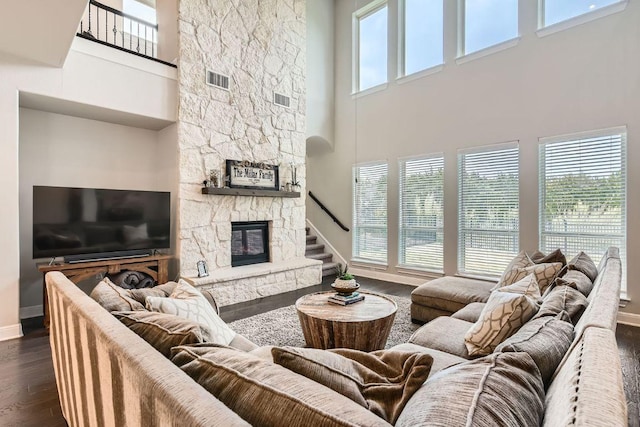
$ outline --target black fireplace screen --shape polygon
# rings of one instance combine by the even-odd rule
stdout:
[[[237,266],[261,263],[269,261],[269,245],[268,222],[264,221],[256,222],[232,222],[231,258],[233,267]]]

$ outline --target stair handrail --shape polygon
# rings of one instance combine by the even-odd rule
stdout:
[[[347,232],[351,230],[343,224],[321,201],[310,191],[308,193],[310,198],[319,205],[319,206],[324,212],[328,214],[333,221],[342,229]]]

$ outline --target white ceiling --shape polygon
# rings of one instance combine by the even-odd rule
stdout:
[[[0,52],[5,52],[11,55],[29,59],[41,63],[57,67],[61,67],[64,63],[83,14],[88,4],[88,0],[0,0]]]
[[[107,122],[127,126],[135,127],[152,130],[160,130],[172,124],[173,122],[130,113],[85,104],[31,93],[21,92],[19,98],[19,103],[20,107],[76,117]]]

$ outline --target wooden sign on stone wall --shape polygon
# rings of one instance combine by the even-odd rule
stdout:
[[[229,180],[229,188],[236,188],[265,189],[275,190],[279,190],[279,167],[276,165],[246,161],[230,160],[226,160],[226,175]]]

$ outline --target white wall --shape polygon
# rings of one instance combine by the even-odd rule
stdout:
[[[334,39],[335,29],[334,22],[335,10],[334,1],[320,0],[307,0],[307,75],[306,81],[307,93],[306,105],[307,125],[307,154],[313,154],[317,151],[321,152],[333,147],[334,139]]]
[[[24,308],[42,305],[42,274],[37,271],[36,261],[32,257],[32,187],[36,185],[165,191],[171,191],[174,184],[171,170],[176,168],[167,159],[168,141],[159,142],[159,132],[22,108],[19,114],[19,127],[20,256],[20,307]],[[35,309],[27,309],[27,315]]]
[[[640,179],[640,77],[640,2],[630,1],[625,11],[541,38],[535,34],[537,19],[537,0],[520,0],[520,40],[517,46],[460,65],[456,65],[456,2],[445,1],[445,66],[440,72],[401,84],[394,79],[397,74],[397,0],[389,0],[389,83],[387,89],[355,99],[351,97],[351,15],[355,8],[352,1],[336,2],[336,42],[335,129],[335,153],[308,159],[308,187],[345,223],[351,223],[351,169],[354,162],[387,160],[389,165],[388,218],[389,266],[386,273],[396,273],[398,242],[398,157],[443,152],[445,157],[445,273],[456,273],[457,211],[457,195],[456,158],[458,149],[516,140],[520,142],[521,163],[520,242],[522,249],[533,249],[538,247],[538,199],[537,178],[538,138],[623,125],[628,128],[628,260],[640,257],[640,225],[632,219],[640,207],[640,194],[635,191]],[[342,232],[313,202],[308,202],[307,216],[345,257],[351,257],[351,233]],[[632,300],[626,310],[640,315],[640,284],[632,278],[640,273],[640,269],[630,261],[628,268],[628,293]]]
[[[147,69],[139,61],[145,60],[117,51],[107,60],[90,53],[71,50],[63,68],[51,68],[0,55],[0,117],[2,121],[0,128],[0,198],[3,202],[0,206],[0,233],[2,240],[0,247],[0,340],[20,335],[19,315],[20,273],[19,244],[19,187],[18,166],[19,104],[18,93],[23,91],[156,119],[175,121],[177,92],[174,69],[166,72],[167,67],[155,63]]]

